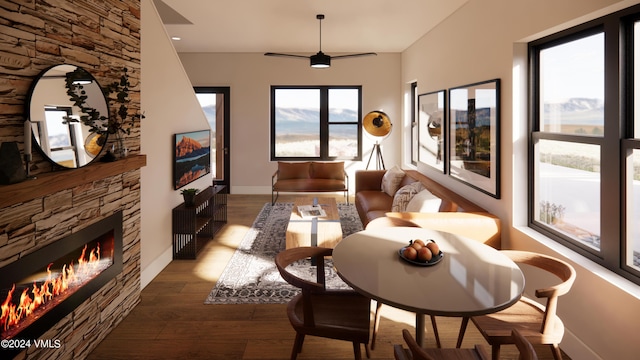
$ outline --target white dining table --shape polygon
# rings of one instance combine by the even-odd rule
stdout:
[[[384,304],[416,313],[416,339],[422,346],[424,342],[425,316],[471,317],[500,311],[516,303],[523,293],[525,281],[522,271],[511,259],[495,249],[472,239],[445,232],[413,227],[391,227],[378,229],[370,229],[355,233],[343,239],[333,250],[333,262],[339,276],[358,292]],[[436,241],[443,255],[440,261],[430,266],[415,265],[401,258],[399,250],[415,239]]]

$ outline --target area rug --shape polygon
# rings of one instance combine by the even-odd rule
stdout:
[[[204,304],[269,304],[286,303],[300,291],[285,282],[276,268],[274,260],[277,253],[286,248],[286,230],[292,209],[293,203],[266,203],[262,209],[230,260],[213,289],[205,300]],[[343,237],[363,229],[354,204],[339,203],[338,208],[342,227]],[[327,288],[350,288],[335,273],[331,261],[325,263],[327,278]],[[309,279],[315,279],[315,267],[311,265],[309,261],[303,261],[292,265],[292,271],[301,277]]]

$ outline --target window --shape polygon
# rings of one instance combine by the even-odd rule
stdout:
[[[410,141],[411,164],[417,165],[419,156],[419,135],[418,118],[419,120],[418,111],[419,111],[417,97],[418,99],[417,88],[417,82],[412,82],[411,85],[411,142]]]
[[[284,87],[280,86],[271,86],[271,160],[361,160],[361,121],[362,117],[361,104],[361,86]]]
[[[530,43],[531,105],[530,171],[529,184],[530,189],[529,212],[530,226],[579,253],[640,285],[640,229],[638,222],[640,211],[640,109],[634,109],[634,104],[640,97],[640,83],[634,78],[636,59],[640,59],[640,21],[633,20],[633,12],[640,13],[640,7],[636,6],[534,42]]]
[[[630,51],[632,55],[628,67],[630,71],[629,81],[633,90],[633,96],[629,96],[629,107],[627,111],[631,119],[627,122],[625,130],[628,135],[624,138],[622,143],[623,149],[624,177],[625,190],[622,192],[627,200],[624,205],[626,214],[625,221],[625,234],[623,247],[624,251],[623,263],[635,271],[640,271],[640,145],[640,106],[633,106],[640,103],[640,20],[636,15],[630,26],[630,45],[634,49]],[[636,66],[639,70],[635,70]]]
[[[193,89],[206,117],[212,132],[211,144],[212,154],[212,175],[216,184],[229,186],[230,168],[230,149],[229,145],[230,135],[230,87],[197,86]]]
[[[45,144],[41,144],[44,149],[48,149],[48,156],[55,162],[63,166],[70,167],[74,167],[88,163],[91,159],[79,158],[81,154],[78,151],[78,145],[76,139],[82,139],[81,128],[78,122],[68,122],[64,119],[72,116],[72,110],[70,107],[58,106],[45,106],[45,129],[39,129],[39,131],[44,131],[48,135],[43,138],[49,141]],[[38,125],[42,124],[38,121]]]

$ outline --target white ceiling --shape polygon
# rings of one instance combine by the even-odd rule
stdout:
[[[361,52],[401,52],[420,38],[432,28],[462,6],[469,0],[154,0],[169,35],[181,37],[182,41],[173,41],[177,52],[281,52],[307,54],[319,51],[320,31],[316,14],[324,14],[326,18],[322,22],[322,50],[327,54]]]

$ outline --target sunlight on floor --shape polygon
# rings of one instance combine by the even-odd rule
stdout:
[[[412,328],[415,326],[415,313],[403,310],[389,306],[383,305],[381,309],[381,323],[384,319],[388,319],[397,323],[403,323]],[[371,311],[372,315],[375,314],[376,305],[376,301],[372,301]]]
[[[229,260],[233,255],[238,245],[239,240],[243,239],[250,227],[242,225],[227,224],[216,237],[216,242],[208,244],[206,249],[199,255],[198,261],[193,270],[194,274],[202,280],[216,282]]]

